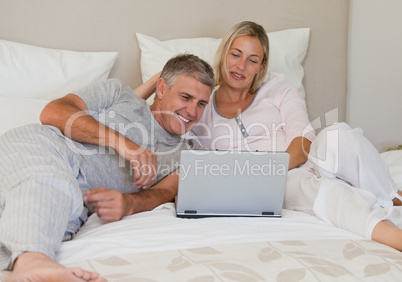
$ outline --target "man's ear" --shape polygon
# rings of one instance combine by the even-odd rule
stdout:
[[[156,85],[156,93],[157,99],[162,99],[167,89],[167,85],[164,79],[163,78],[159,78]]]

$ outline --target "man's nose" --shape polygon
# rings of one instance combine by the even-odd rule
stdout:
[[[196,101],[189,103],[186,109],[186,110],[189,115],[189,116],[194,117],[196,116],[197,110],[197,106],[198,102]]]

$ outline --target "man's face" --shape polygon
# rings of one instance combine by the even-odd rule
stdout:
[[[154,112],[154,117],[166,131],[174,135],[181,135],[189,131],[200,119],[207,104],[208,104],[211,92],[211,88],[192,77],[184,75],[180,75],[169,90],[164,80],[160,79],[157,85],[157,99],[159,99],[158,107],[154,108],[150,107]]]

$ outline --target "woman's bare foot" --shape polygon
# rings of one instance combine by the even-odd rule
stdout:
[[[107,280],[99,277],[97,273],[88,271],[78,268],[66,268],[43,254],[35,252],[27,252],[20,255],[15,262],[13,271],[6,281],[27,281],[31,282],[40,281],[77,281],[81,282],[84,281],[103,282]]]
[[[393,201],[393,205],[396,206],[400,206],[402,205],[402,201],[400,199],[396,198],[394,198]],[[398,191],[398,193],[401,197],[402,195],[402,191]]]
[[[398,228],[395,224],[388,220],[381,220],[374,228],[372,234],[372,240],[376,241],[389,246],[396,249],[400,251],[402,251],[402,230]]]

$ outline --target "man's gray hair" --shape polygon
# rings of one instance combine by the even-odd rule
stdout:
[[[178,76],[183,74],[192,77],[196,79],[200,82],[210,87],[212,92],[215,86],[214,72],[211,66],[206,62],[200,58],[194,55],[190,54],[181,54],[170,59],[165,65],[163,69],[160,77],[164,79],[168,87],[171,88],[175,82]]]

